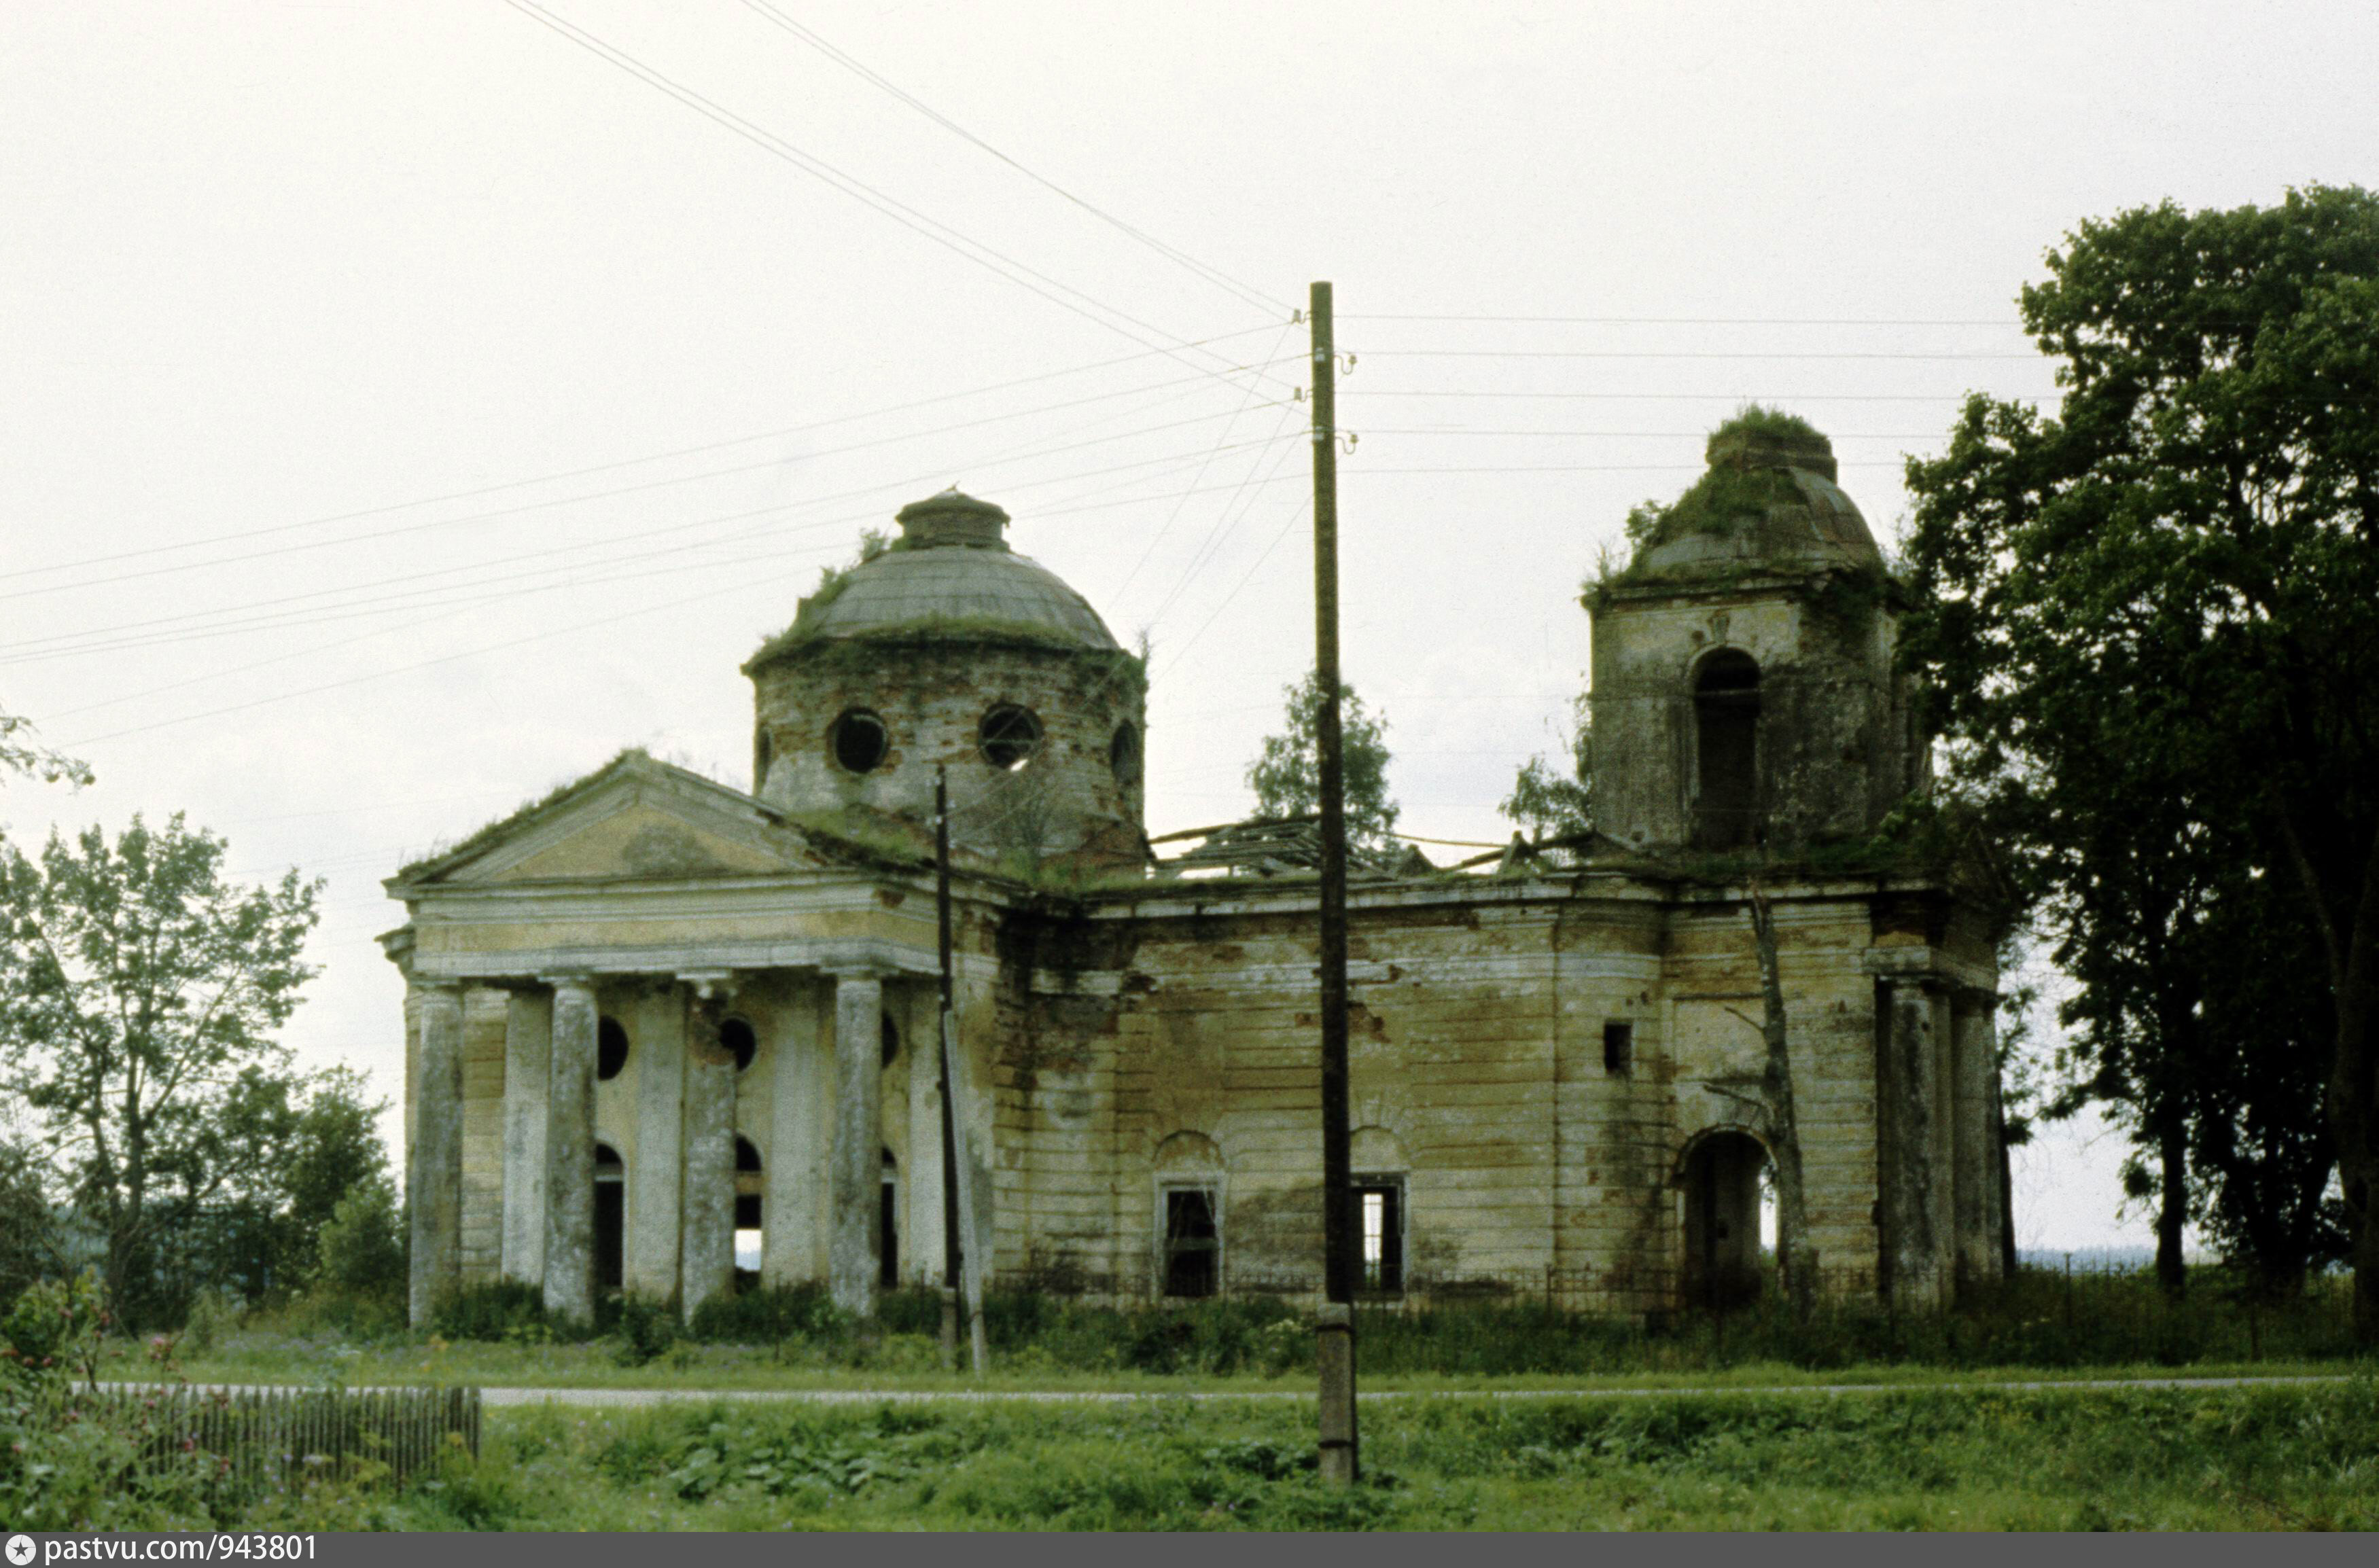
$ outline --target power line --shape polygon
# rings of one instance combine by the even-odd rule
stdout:
[[[1828,402],[1961,403],[1968,392],[1863,394],[1833,392],[1765,393],[1761,394],[1687,392],[1585,391],[1552,391],[1548,392],[1394,389],[1366,388],[1356,395],[1365,398],[1407,397],[1417,398],[1658,401],[1779,404],[1792,402],[1821,403]]]
[[[504,507],[320,539],[275,546],[235,555],[211,557],[206,560],[151,566],[110,575],[0,593],[0,601],[118,585],[126,582],[205,570],[282,556],[311,552],[598,501],[610,500],[705,480],[758,472],[783,466],[787,458],[772,458],[757,462],[731,465]],[[1093,397],[1042,406],[1020,415],[989,416],[804,454],[805,461],[815,461],[909,440],[919,440],[1040,413],[1053,412],[1109,399]],[[1117,395],[1134,397],[1171,387],[1205,385],[1203,378],[1190,377]],[[877,486],[844,494],[862,494],[891,486]],[[990,463],[1009,460],[1002,457],[982,460]]]
[[[1465,322],[1529,324],[1749,326],[2009,328],[2022,331],[2020,322],[2012,319],[1924,319],[1637,316],[1542,316],[1441,313],[1366,313],[1343,316],[1342,320],[1393,321]]]
[[[0,573],[0,581],[65,571],[362,519],[655,463],[800,434],[1081,374],[1168,354],[1160,348],[830,418],[737,438],[383,505],[168,544]],[[1268,324],[1199,340],[1190,346],[1206,346],[1273,330]],[[1061,409],[1099,399],[1088,398],[1027,410],[1026,414]],[[1197,377],[1156,384],[1151,391],[1207,379],[1203,371]],[[961,423],[922,432],[926,435],[968,426]]]
[[[1186,504],[1190,491],[1185,490],[1161,525],[1152,536],[1130,571],[1115,591],[1115,597],[1118,602],[1152,558],[1159,544],[1165,537]],[[1272,352],[1274,356],[1293,327],[1293,323],[1283,326],[1281,338],[1274,342]],[[1254,388],[1242,400],[1238,414],[1244,414],[1252,402]],[[1216,454],[1220,452],[1220,441],[1226,437],[1231,427],[1227,424],[1218,437]],[[1203,477],[1205,469],[1202,468],[1191,486]],[[1285,410],[1294,405],[1283,404]],[[1238,414],[1231,422],[1236,425]]]
[[[975,240],[824,162],[795,145],[656,70],[590,32],[559,18],[533,0],[505,0],[513,8],[774,155],[916,233],[1072,313],[1191,366],[1177,350],[1192,346],[1158,328]],[[1139,334],[1144,332],[1172,344],[1172,348]],[[1228,375],[1209,369],[1209,373],[1227,381]]]
[[[903,90],[809,29],[784,15],[766,0],[743,0],[748,7],[869,83],[1071,204],[1246,303],[1262,309],[1286,312],[1291,309],[1289,303],[1265,295],[1111,214],[1035,172]]]
[[[1895,351],[1629,350],[1399,349],[1373,348],[1363,351],[1378,357],[1553,358],[1560,359],[1697,359],[1887,360],[1934,361],[1974,360],[2041,361],[2037,353],[1960,352],[1922,353]]]
[[[422,597],[484,585],[466,583],[415,590],[333,605],[319,603],[400,583],[453,576],[514,562],[566,555],[572,559],[561,567],[534,569],[485,582],[513,582],[533,579],[558,571],[570,575],[553,587],[574,586],[584,580],[574,575],[586,566],[608,566],[710,549],[739,542],[737,536],[616,556],[585,559],[576,546],[527,551],[466,566],[443,568],[370,583],[283,596],[245,605],[129,621],[85,632],[36,639],[0,647],[8,664],[30,664],[52,658],[164,644],[244,631],[317,623],[322,619],[342,618],[378,604],[417,609]],[[832,501],[913,486],[929,480],[913,478],[859,489],[612,536],[609,542],[625,542],[817,506]],[[1016,480],[1008,488],[1026,490],[1170,464],[1184,464],[1200,454],[1190,450],[1049,478]],[[1202,421],[1193,420],[984,462],[984,467],[1019,462]],[[211,626],[190,623],[276,605],[307,607]],[[807,532],[869,520],[875,513],[851,514],[803,525],[793,532]],[[1245,450],[1276,438],[1237,443],[1217,450]],[[147,629],[162,634],[103,640],[120,633],[139,633]],[[508,595],[477,595],[472,602]],[[1126,483],[1140,483],[1153,476],[1143,475]],[[697,570],[723,563],[704,561]],[[622,580],[613,577],[592,579],[596,582]]]

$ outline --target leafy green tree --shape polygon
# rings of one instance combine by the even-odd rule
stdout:
[[[1592,829],[1591,767],[1588,698],[1582,693],[1573,699],[1572,725],[1567,738],[1568,766],[1564,767],[1540,753],[1520,768],[1511,794],[1499,805],[1499,812],[1536,840],[1559,839],[1583,841]]]
[[[138,818],[112,843],[95,827],[70,842],[53,833],[37,862],[0,845],[0,1085],[20,1104],[77,1209],[105,1236],[107,1287],[119,1321],[153,1322],[165,1309],[161,1243],[214,1197],[249,1188],[284,1156],[292,1125],[286,1051],[274,1038],[314,971],[300,959],[321,885],[289,873],[275,887],[241,887],[223,878],[223,839],[187,828],[178,814],[160,831]]]
[[[49,782],[65,782],[78,785],[91,783],[92,777],[89,765],[33,742],[31,722],[23,718],[0,711],[0,776],[15,773],[32,776]]]
[[[1284,730],[1264,740],[1258,758],[1249,768],[1245,779],[1256,795],[1259,816],[1286,817],[1315,814],[1320,804],[1319,718],[1324,694],[1316,672],[1310,671],[1301,681],[1285,687]],[[1384,740],[1385,719],[1371,715],[1351,686],[1341,684],[1342,764],[1346,828],[1349,846],[1382,854],[1394,848],[1393,830],[1400,811],[1391,798],[1386,775],[1391,754]]]
[[[2274,207],[2189,212],[2168,203],[2081,225],[2021,298],[2027,331],[2060,365],[2061,402],[2054,416],[1979,395],[1968,399],[1944,456],[1908,464],[1916,513],[1907,551],[1919,592],[1901,645],[1926,682],[1956,781],[1978,794],[2085,995],[2076,1003],[2103,1089],[2138,1108],[2136,1128],[2172,1187],[2187,1189],[2191,1128],[2235,1058],[2286,1047],[2287,1027],[2234,1016],[2220,1038],[2206,1021],[2221,941],[2255,908],[2321,961],[2288,977],[2320,996],[2328,1015],[2319,1106],[2343,1187],[2360,1338],[2379,1344],[2379,198],[2358,188],[2308,187]],[[2246,1086],[2276,1101],[2268,1126],[2310,1120],[2283,1073]]]

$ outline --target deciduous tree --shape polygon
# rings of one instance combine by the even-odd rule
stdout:
[[[0,845],[0,1085],[24,1107],[77,1208],[105,1234],[108,1289],[120,1320],[143,1322],[158,1313],[160,1236],[217,1194],[237,1190],[285,1156],[290,1116],[286,1050],[274,1039],[313,971],[300,958],[320,886],[290,873],[272,887],[236,887],[223,876],[223,839],[187,828],[178,814],[161,830],[137,818],[113,843],[96,827],[69,841],[54,833],[37,861]]]
[[[2169,203],[2083,224],[2048,259],[2049,278],[2022,294],[2026,330],[2060,365],[2061,400],[2054,416],[1982,396],[1968,399],[1944,456],[1908,464],[1916,511],[1907,553],[1920,591],[1902,645],[1927,682],[1958,778],[1984,795],[2084,990],[2158,1159],[2187,1154],[2190,1106],[2204,1104],[2207,1069],[2269,1048],[2264,1033],[2216,1036],[2208,1025],[2205,958],[2232,905],[2252,899],[2320,959],[2290,981],[2322,996],[2328,1015],[2321,1103],[2352,1234],[2357,1333],[2379,1337],[2379,200],[2366,190],[2310,187],[2270,208],[2188,212]]]
[[[1248,769],[1247,782],[1257,797],[1259,815],[1283,817],[1308,814],[1320,810],[1318,726],[1323,694],[1317,673],[1310,671],[1302,681],[1283,689],[1286,701],[1283,731],[1264,739],[1259,757]],[[1341,728],[1346,829],[1349,845],[1381,853],[1393,848],[1392,832],[1400,811],[1390,796],[1386,775],[1390,754],[1384,740],[1385,720],[1369,713],[1351,686],[1341,685]]]

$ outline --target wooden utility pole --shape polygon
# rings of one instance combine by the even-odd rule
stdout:
[[[947,766],[937,766],[935,808],[939,1005],[937,1021],[945,1276],[942,1289],[941,1351],[944,1369],[954,1369],[960,1293],[964,1272],[960,1180],[953,1066],[954,956]],[[985,1369],[984,1340],[977,1304],[970,1292],[972,1366],[978,1375]]]
[[[1310,285],[1309,321],[1310,331],[1316,671],[1322,699],[1316,715],[1322,866],[1319,902],[1322,1142],[1325,1303],[1319,1321],[1320,1472],[1325,1481],[1351,1485],[1359,1473],[1353,1295],[1355,1253],[1350,1162],[1346,904],[1346,875],[1338,632],[1334,331],[1332,284],[1317,281]]]

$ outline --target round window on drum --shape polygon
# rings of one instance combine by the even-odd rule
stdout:
[[[836,719],[829,731],[829,752],[838,766],[848,773],[862,775],[874,771],[884,764],[889,752],[888,730],[880,717],[869,710],[855,708],[845,711]]]
[[[1023,767],[1038,752],[1044,736],[1038,718],[1025,708],[1013,705],[999,705],[985,713],[979,729],[979,748],[984,758],[996,767],[1011,772]]]

